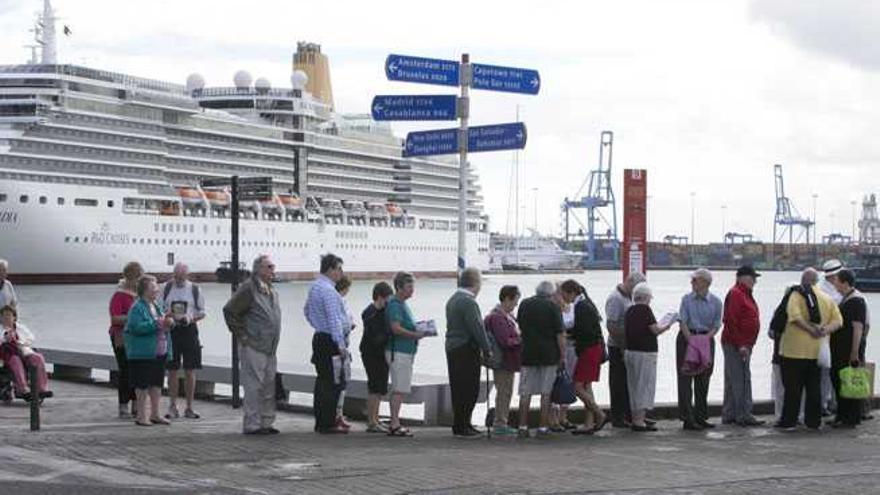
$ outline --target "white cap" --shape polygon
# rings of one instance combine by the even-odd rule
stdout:
[[[823,263],[822,270],[825,276],[829,276],[834,275],[843,269],[844,267],[843,263],[837,259],[832,259]]]

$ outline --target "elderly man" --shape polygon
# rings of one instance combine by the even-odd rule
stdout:
[[[805,391],[804,422],[808,428],[816,430],[820,427],[821,417],[820,388],[820,372],[817,361],[820,347],[826,338],[842,326],[842,317],[838,307],[824,292],[815,288],[818,278],[816,270],[809,268],[802,273],[801,287],[791,293],[786,308],[787,322],[780,341],[781,367],[784,390],[784,397],[782,417],[777,426],[789,432],[796,428],[802,395]]]
[[[336,289],[336,283],[343,277],[343,260],[331,253],[321,257],[320,273],[311,286],[304,308],[305,317],[315,330],[312,341],[312,354],[311,361],[315,367],[317,375],[314,386],[313,405],[315,420],[315,431],[322,434],[347,433],[349,429],[337,424],[336,411],[340,393],[344,386],[343,366],[346,352],[345,334],[351,324],[342,297]]]
[[[645,276],[638,272],[631,272],[622,284],[618,284],[614,291],[608,295],[605,305],[606,324],[608,333],[608,340],[610,408],[612,425],[617,428],[629,428],[631,419],[624,353],[626,346],[624,322],[626,311],[632,304],[632,291],[635,286],[645,281]]]
[[[532,395],[541,395],[540,423],[537,432],[539,436],[549,435],[550,398],[557,370],[564,368],[564,357],[566,344],[561,311],[552,298],[556,290],[555,283],[543,280],[536,288],[536,295],[525,299],[520,303],[517,318],[521,329],[522,345],[522,363],[519,390],[520,401],[518,437],[529,438],[528,417]]]
[[[189,270],[185,263],[177,263],[174,268],[173,279],[166,282],[163,292],[163,299],[166,310],[170,311],[175,323],[171,330],[172,348],[172,361],[167,364],[170,402],[166,419],[175,419],[180,417],[176,402],[179,392],[178,370],[183,367],[185,375],[186,408],[183,416],[194,420],[200,417],[193,409],[193,403],[196,383],[195,370],[202,367],[201,345],[199,340],[197,322],[205,318],[205,302],[199,287],[188,280]]]
[[[679,415],[685,430],[699,430],[715,427],[708,420],[707,396],[714,363],[715,344],[714,339],[721,326],[722,312],[722,301],[709,291],[712,280],[712,274],[708,269],[700,268],[691,273],[691,292],[682,297],[679,312],[680,320],[679,327],[680,331],[676,341],[678,403]],[[708,341],[710,361],[708,368],[696,375],[685,374],[682,370],[689,345],[698,345],[700,339]]]
[[[745,427],[764,425],[764,421],[757,420],[752,413],[752,395],[750,365],[752,350],[756,342],[760,327],[759,310],[752,293],[754,285],[760,275],[750,266],[741,266],[736,273],[736,283],[729,291],[725,299],[723,320],[724,324],[721,340],[724,357],[724,396],[722,414],[722,422],[726,424],[736,424]]]
[[[472,413],[478,398],[480,373],[480,352],[489,356],[491,352],[479,306],[475,299],[481,289],[481,280],[480,271],[475,268],[467,268],[462,273],[459,280],[459,288],[450,298],[445,306],[447,328],[445,345],[453,411],[453,435],[460,437],[478,437],[481,433],[471,423]]]
[[[273,426],[275,418],[275,376],[277,369],[276,355],[281,329],[281,312],[278,295],[272,285],[275,267],[268,255],[260,255],[253,262],[251,277],[243,283],[223,308],[225,320],[231,332],[236,335],[240,346],[241,383],[245,393],[243,404],[243,433],[248,434],[266,435],[280,433]]]
[[[0,308],[7,306],[17,307],[17,297],[12,283],[7,279],[8,269],[8,262],[4,259],[0,259]]]

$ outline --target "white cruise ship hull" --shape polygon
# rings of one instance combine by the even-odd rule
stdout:
[[[130,214],[123,211],[123,198],[136,192],[131,190],[4,180],[0,185],[0,193],[7,195],[0,205],[0,256],[9,262],[12,281],[23,283],[71,283],[112,282],[119,278],[123,265],[130,261],[139,261],[148,273],[161,275],[170,273],[175,262],[186,262],[196,278],[211,281],[220,263],[230,259],[230,219],[224,218]],[[445,277],[456,274],[457,232],[417,228],[343,225],[291,221],[242,220],[240,224],[240,260],[248,265],[259,254],[271,254],[281,279],[309,279],[318,271],[320,255],[331,252],[343,258],[346,272],[357,278],[381,278],[403,269],[419,276]],[[489,269],[488,234],[468,232],[467,265]],[[78,199],[97,200],[97,206],[76,205]]]

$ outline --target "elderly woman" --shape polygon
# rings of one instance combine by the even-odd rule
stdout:
[[[154,276],[142,276],[137,283],[137,300],[130,310],[123,333],[126,356],[129,366],[131,386],[136,390],[137,411],[136,424],[149,427],[153,424],[171,424],[167,420],[159,416],[159,401],[164,379],[165,363],[171,354],[171,341],[167,332],[175,322],[170,314],[163,314],[156,301],[160,292]],[[148,395],[150,399],[150,417],[146,416],[146,399]]]
[[[109,303],[110,324],[109,333],[117,365],[118,413],[120,418],[131,418],[135,413],[135,395],[129,381],[129,368],[124,345],[123,330],[126,323],[129,311],[137,299],[136,291],[137,283],[143,274],[143,267],[138,262],[128,262],[123,269],[123,277],[120,281]],[[131,413],[127,410],[131,402]]]
[[[415,285],[415,279],[411,273],[401,271],[396,274],[393,280],[395,295],[388,300],[385,311],[388,324],[391,331],[391,337],[386,345],[385,357],[389,367],[391,379],[391,393],[390,406],[391,418],[388,436],[407,437],[412,436],[411,430],[401,426],[399,415],[404,396],[410,394],[414,357],[417,351],[419,340],[426,336],[424,332],[417,330],[415,320],[407,302],[414,295]]]
[[[493,427],[494,435],[515,435],[518,431],[508,425],[510,403],[513,390],[514,376],[521,368],[522,341],[517,321],[513,313],[519,302],[521,294],[517,286],[513,285],[506,285],[501,288],[499,295],[500,304],[495,307],[484,320],[484,325],[487,332],[491,332],[502,353],[499,367],[492,370],[496,389],[495,412]]]
[[[604,349],[601,325],[601,317],[594,303],[587,295],[585,288],[575,280],[567,280],[560,287],[560,292],[565,302],[574,308],[574,321],[569,334],[577,355],[573,376],[575,393],[584,404],[585,410],[584,424],[572,432],[575,434],[591,434],[605,426],[606,416],[596,402],[591,383],[598,382]]]
[[[653,408],[655,395],[657,354],[658,349],[657,336],[670,328],[672,321],[659,325],[650,306],[652,291],[645,282],[637,284],[633,290],[633,305],[626,311],[624,323],[626,335],[626,348],[624,357],[627,373],[627,381],[632,417],[632,430],[637,432],[656,431],[656,426],[647,424],[645,420],[647,410]]]
[[[38,400],[54,395],[48,389],[48,379],[43,356],[32,349],[34,336],[26,327],[17,321],[17,313],[14,306],[7,305],[0,310],[0,324],[2,324],[2,344],[0,344],[0,357],[12,374],[14,380],[13,384],[16,396],[31,401],[34,397],[29,387],[26,372],[26,366],[36,367],[37,375],[37,396]]]

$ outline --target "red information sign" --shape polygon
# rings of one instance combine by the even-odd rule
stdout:
[[[647,192],[647,171],[639,169],[624,169],[624,185],[623,236],[621,266],[624,280],[632,272],[646,273],[647,263],[647,243],[646,220]]]

